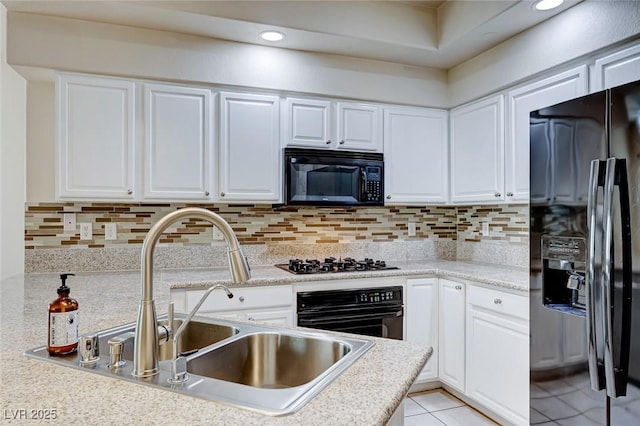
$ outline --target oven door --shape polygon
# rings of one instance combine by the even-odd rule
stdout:
[[[325,330],[342,332],[401,340],[403,339],[403,306],[395,306],[386,308],[354,308],[322,312],[322,314],[316,312],[307,314],[303,313],[298,313],[298,326]]]

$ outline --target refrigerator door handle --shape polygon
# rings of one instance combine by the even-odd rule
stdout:
[[[597,354],[597,344],[596,335],[597,331],[596,310],[596,292],[597,286],[595,270],[596,254],[595,255],[597,228],[597,217],[596,212],[598,188],[601,174],[601,160],[592,160],[590,171],[587,211],[588,227],[588,239],[587,256],[588,262],[585,280],[586,290],[586,320],[587,342],[587,351],[591,388],[596,391],[603,390],[605,386],[602,368],[598,363]]]
[[[602,304],[604,324],[604,358],[607,395],[611,397],[625,396],[628,377],[628,368],[630,341],[631,290],[631,249],[630,212],[628,186],[626,167],[626,161],[613,158],[609,158],[606,163],[604,198],[603,239],[603,264],[602,268],[603,300]],[[622,307],[616,307],[613,301],[615,284],[614,269],[613,220],[613,191],[616,184],[619,188],[621,223],[623,268],[622,273]],[[621,317],[621,329],[619,335],[620,341],[617,346],[620,350],[619,363],[615,364],[613,349],[615,347],[613,328],[615,309],[622,308],[618,313]]]

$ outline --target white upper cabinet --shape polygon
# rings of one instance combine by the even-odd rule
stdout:
[[[555,129],[550,129],[542,122],[530,122],[530,112],[562,102],[582,96],[587,94],[588,79],[586,66],[581,66],[510,91],[507,93],[509,115],[507,120],[508,132],[506,147],[506,173],[505,177],[506,201],[527,201],[529,197],[530,145],[530,124],[533,131],[538,132],[537,136],[547,135]],[[548,193],[541,192],[542,188],[532,188],[531,199],[547,198]],[[550,179],[552,167],[550,163],[545,165],[541,164],[534,165]],[[547,155],[542,155],[537,158],[551,158],[550,150]],[[533,149],[544,150],[545,146],[539,146]],[[568,167],[571,163],[560,163]],[[542,185],[543,178],[536,183]],[[560,172],[568,173],[567,169]]]
[[[56,86],[58,131],[56,145],[57,150],[56,173],[56,197],[62,199],[131,199],[135,197],[134,159],[135,139],[134,83],[122,80],[71,75],[59,75]]]
[[[337,102],[337,139],[338,143],[337,147],[341,149],[361,151],[376,151],[378,152],[382,150],[382,128],[381,109],[377,106],[357,103]]]
[[[335,143],[335,138],[332,138],[331,115],[331,101],[291,98],[285,100],[284,126],[285,140],[285,145],[323,149],[332,147]]]
[[[450,114],[451,184],[451,201],[455,203],[468,202],[492,202],[504,200],[504,97],[499,95],[453,109]]]
[[[385,194],[385,204],[408,204],[445,203],[448,197],[447,183],[448,169],[448,150],[447,111],[443,110],[412,108],[384,108],[384,115]]]
[[[629,47],[596,60],[594,70],[593,88],[592,92],[614,87],[639,80],[640,80],[640,42],[634,46]]]
[[[208,200],[212,186],[211,176],[213,157],[211,98],[211,90],[175,86],[146,84],[144,88],[145,155],[144,188],[144,197],[152,199],[191,199]]]
[[[226,201],[254,202],[258,201],[281,202],[281,165],[279,105],[279,98],[275,96],[222,92],[220,96],[219,181],[219,200]]]
[[[382,152],[382,115],[380,107],[368,104],[348,102],[334,102],[326,100],[287,98],[285,102],[283,122],[284,130],[284,146],[303,147],[319,149],[338,149],[358,151],[367,151]]]

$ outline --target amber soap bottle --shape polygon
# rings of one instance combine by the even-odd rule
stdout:
[[[49,305],[48,312],[49,319],[48,336],[48,351],[50,355],[63,355],[72,353],[77,350],[78,340],[78,321],[79,305],[77,301],[69,297],[70,289],[66,285],[66,280],[68,276],[73,276],[76,274],[61,274],[60,277],[62,284],[57,290],[58,297]]]

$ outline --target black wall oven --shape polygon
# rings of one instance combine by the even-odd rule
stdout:
[[[384,189],[384,177],[383,154],[372,153],[286,148],[284,152],[285,160],[285,199],[287,205],[312,205],[317,206],[358,205],[378,206],[383,205]]]
[[[402,286],[383,287],[339,290],[310,291],[297,293],[297,326],[305,327],[401,340],[403,339],[403,320],[404,312],[402,290]]]

